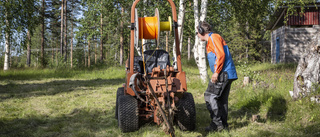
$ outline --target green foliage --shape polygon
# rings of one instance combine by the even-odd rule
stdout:
[[[260,72],[258,71],[253,71],[250,66],[251,65],[253,64],[249,64],[248,61],[238,61],[237,64],[238,64],[237,67],[237,72],[238,72],[244,76],[245,77],[249,77],[251,81],[261,81],[260,74]]]
[[[206,19],[212,23],[215,32],[221,34],[226,41],[233,55],[234,60],[239,60],[246,59],[250,61],[268,61],[270,50],[266,44],[265,46],[265,35],[268,35],[269,32],[264,31],[265,27],[269,21],[269,18],[272,13],[272,0],[246,0],[242,1],[232,0],[224,0],[222,1],[217,1],[209,5],[208,19]]]
[[[280,0],[276,0],[275,3],[275,7],[277,8],[281,8],[282,6],[286,6],[287,8],[286,14],[284,22],[286,24],[287,21],[289,16],[291,15],[295,15],[296,16],[301,13],[305,13],[304,12],[306,4],[307,5],[316,5],[316,2],[320,2],[317,0],[292,0],[288,1]],[[295,6],[300,6],[299,8],[295,8]],[[299,11],[300,13],[298,13]]]
[[[2,100],[0,103],[0,121],[1,127],[0,131],[2,136],[64,136],[166,136],[162,129],[155,124],[149,123],[142,124],[138,132],[122,133],[117,126],[117,122],[114,118],[114,114],[116,91],[124,82],[125,76],[125,72],[123,67],[110,67],[108,68],[74,69],[40,69],[34,68],[19,70],[15,69],[4,72],[0,71],[0,97]],[[203,94],[207,87],[207,84],[202,84],[198,76],[199,72],[196,67],[188,66],[183,62],[183,69],[186,73],[188,89],[188,92],[192,93],[196,104],[197,120],[195,131],[189,132],[180,131],[175,125],[176,136],[318,136],[320,124],[319,104],[310,101],[309,97],[304,98],[296,101],[292,100],[288,92],[293,86],[292,79],[294,75],[294,68],[295,64],[282,64],[276,65],[264,63],[250,64],[248,67],[252,70],[260,72],[260,79],[265,82],[261,84],[250,83],[248,86],[242,86],[242,73],[238,71],[239,79],[233,82],[229,98],[229,132],[218,132],[206,133],[203,129],[209,125],[210,117],[204,101]],[[252,115],[260,115],[260,119],[256,122],[251,121]]]
[[[130,36],[130,29],[127,28],[130,24],[131,7],[132,1],[124,0],[120,1],[100,0],[68,0],[67,13],[67,29],[68,47],[71,40],[71,24],[74,24],[74,40],[73,38],[74,48],[78,49],[83,48],[81,52],[74,50],[74,56],[77,57],[76,65],[85,67],[85,58],[83,53],[88,51],[88,40],[91,40],[90,54],[94,56],[94,43],[99,46],[102,39],[104,46],[103,52],[105,53],[103,62],[107,62],[112,66],[119,63],[120,53],[120,36],[123,36],[123,57],[126,61],[129,52]],[[206,21],[208,21],[213,27],[214,32],[221,34],[226,41],[233,55],[235,61],[246,59],[250,62],[254,61],[267,62],[270,60],[270,48],[267,41],[270,39],[270,32],[264,30],[265,27],[273,13],[274,8],[281,6],[282,1],[266,0],[242,1],[228,0],[209,1]],[[5,9],[10,10],[8,17],[17,19],[12,20],[10,27],[13,33],[21,33],[20,38],[13,37],[16,39],[22,40],[16,43],[16,49],[21,49],[21,62],[26,56],[26,46],[27,42],[26,33],[27,30],[31,32],[31,45],[32,49],[40,49],[40,28],[39,20],[41,3],[39,1],[29,0],[20,1],[16,0],[8,3],[0,2],[2,19],[0,23],[2,25],[1,32],[4,32],[5,26]],[[45,49],[52,48],[60,49],[60,24],[61,18],[60,16],[61,0],[55,0],[49,1],[45,0],[46,7],[45,14],[45,22],[46,26],[45,37]],[[147,0],[146,3],[140,1],[137,6],[140,17],[147,16],[154,16],[154,9],[158,8],[160,12],[160,17],[161,21],[167,21],[167,17],[172,16],[170,7],[168,1],[155,1]],[[182,55],[187,56],[187,40],[191,37],[191,50],[193,47],[195,30],[194,25],[193,1],[185,1],[185,13],[183,31],[184,37],[182,45]],[[52,63],[60,61],[51,61],[52,54],[45,52],[45,57],[48,67],[53,67],[57,65]],[[39,66],[38,61],[33,58],[39,58],[37,51],[32,51],[31,66]],[[170,32],[168,41],[170,49],[169,53],[172,54],[172,47],[174,39],[174,33]],[[165,33],[161,33],[160,48],[163,48],[165,44]],[[177,11],[179,7],[179,1],[175,0]],[[1,42],[4,42],[4,33],[1,33]],[[102,15],[103,25],[101,29],[100,15]],[[70,62],[70,54],[67,54],[68,58],[66,62]],[[55,52],[53,59],[58,59]],[[120,27],[120,22],[123,22],[123,28]],[[120,15],[123,8],[124,14]],[[11,9],[4,8],[9,6]],[[308,2],[299,2],[303,4]],[[25,63],[15,63],[19,64]]]

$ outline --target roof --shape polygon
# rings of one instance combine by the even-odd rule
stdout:
[[[275,11],[274,15],[272,15],[270,20],[271,20],[268,24],[266,28],[268,30],[272,30],[276,28],[284,25],[284,19],[285,13],[288,7],[289,6],[281,6]],[[305,8],[310,7],[320,7],[320,3],[314,3],[316,4],[312,4],[304,6]],[[301,6],[294,6],[294,8],[301,8]]]

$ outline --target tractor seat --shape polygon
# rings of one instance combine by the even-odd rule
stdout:
[[[168,64],[170,66],[169,54],[167,51],[163,50],[148,50],[144,52],[145,60],[145,65],[147,73],[153,72],[152,71],[152,69],[156,67],[160,66],[160,69],[165,69]],[[143,60],[141,56],[135,56],[134,59],[134,66],[135,70],[143,74],[144,74],[143,64]]]
[[[160,66],[160,69],[165,69],[168,64],[170,67],[169,53],[167,51],[163,50],[148,50],[144,52],[146,64],[146,70],[148,73],[153,71],[151,70],[156,67]]]

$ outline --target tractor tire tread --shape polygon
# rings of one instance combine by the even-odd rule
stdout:
[[[195,105],[193,97],[191,93],[184,93],[183,97],[181,98],[177,104],[177,108],[178,110],[176,115],[175,116],[175,122],[179,127],[181,130],[186,131],[191,131],[195,129],[196,118],[196,114]]]
[[[132,96],[128,95],[120,95],[119,98],[118,118],[118,122],[119,126],[123,133],[124,132],[131,132],[135,131],[139,129],[139,117],[138,104],[137,99]]]
[[[115,115],[115,119],[118,119],[118,101],[119,103],[118,99],[119,101],[119,96],[124,95],[124,87],[120,87],[117,89],[116,102]]]

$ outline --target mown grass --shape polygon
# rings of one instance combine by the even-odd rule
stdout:
[[[109,136],[143,136],[147,137],[152,136],[167,136],[160,127],[152,123],[145,123],[138,131],[129,133],[122,133],[117,126],[117,121],[114,117],[116,90],[124,83],[125,75],[124,68],[116,67],[102,69],[78,70],[29,69],[23,70],[13,70],[6,72],[0,72],[0,136]],[[204,132],[204,128],[209,124],[210,118],[204,102],[203,93],[207,87],[207,83],[202,84],[198,77],[199,72],[193,62],[184,62],[183,66],[187,76],[188,91],[192,93],[194,97],[196,105],[197,117],[196,130],[191,132],[184,132],[175,127],[176,132],[176,136],[320,136],[320,106],[310,101],[309,97],[296,101],[292,100],[288,91],[293,89],[293,77],[296,66],[295,64],[281,64],[275,65],[266,63],[260,64],[248,65],[255,78],[249,85],[243,86],[242,82],[244,75],[244,70],[240,67],[236,67],[240,78],[233,83],[229,98],[229,120],[230,132],[208,133]],[[256,122],[251,121],[252,115],[260,115],[260,119]]]

